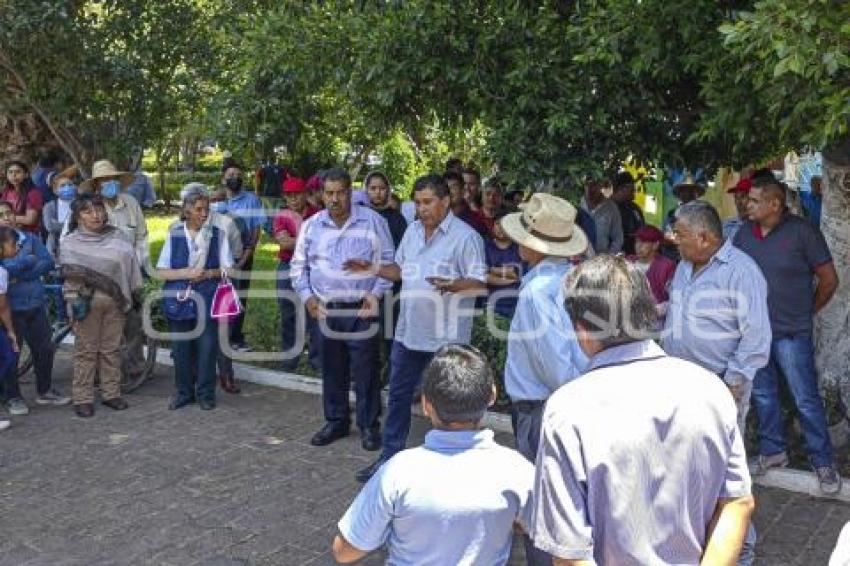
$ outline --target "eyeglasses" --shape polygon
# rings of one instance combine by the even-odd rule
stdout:
[[[0,210],[0,218],[12,218],[14,215],[12,211],[8,210]]]

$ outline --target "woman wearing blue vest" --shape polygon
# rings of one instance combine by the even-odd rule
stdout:
[[[173,226],[165,242],[157,263],[157,274],[164,282],[163,308],[172,336],[172,350],[175,364],[176,392],[169,405],[173,411],[197,400],[202,410],[215,409],[216,362],[218,349],[217,323],[209,316],[215,291],[223,270],[231,268],[234,262],[227,238],[223,233],[209,222],[209,196],[203,188],[197,187],[184,194],[181,217],[182,222]]]

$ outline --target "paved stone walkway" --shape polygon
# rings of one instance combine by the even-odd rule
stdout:
[[[374,454],[362,451],[355,435],[324,449],[309,446],[309,437],[322,425],[320,400],[316,396],[245,384],[241,396],[221,396],[218,410],[203,413],[195,405],[172,413],[166,407],[173,370],[162,367],[156,379],[128,398],[132,408],[118,414],[98,404],[96,417],[86,421],[73,417],[70,408],[35,408],[30,416],[15,418],[11,429],[0,435],[0,565],[200,565],[217,566],[244,564],[270,565],[333,564],[328,551],[336,522],[359,489],[353,472],[370,462]],[[850,519],[850,505],[767,489],[759,489],[756,523],[762,538],[759,563],[773,565],[825,565],[842,525]],[[58,384],[68,392],[70,364],[63,354],[57,361]],[[412,439],[418,443],[427,428],[423,420],[416,420]],[[381,556],[372,556],[363,563],[381,564]],[[511,441],[501,434],[500,442]]]

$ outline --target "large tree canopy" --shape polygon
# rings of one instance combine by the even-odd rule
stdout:
[[[592,0],[525,2],[457,2],[453,0],[269,2],[255,0],[71,1],[0,1],[0,67],[8,86],[0,105],[0,120],[32,115],[60,144],[84,162],[100,154],[119,156],[139,147],[168,148],[178,134],[213,137],[245,157],[264,158],[279,150],[305,170],[348,158],[356,163],[381,150],[412,158],[418,168],[432,167],[452,151],[502,171],[509,179],[526,182],[549,178],[575,178],[613,167],[629,156],[643,162],[692,167],[750,162],[793,148],[824,148],[846,136],[850,109],[850,4],[840,0],[690,0]]]

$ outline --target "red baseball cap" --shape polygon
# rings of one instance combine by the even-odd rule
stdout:
[[[645,225],[636,230],[634,236],[636,240],[653,243],[663,241],[664,237],[663,233],[656,227],[649,225]]]
[[[300,193],[305,192],[306,188],[306,181],[301,178],[292,176],[285,179],[283,183],[283,193]]]
[[[752,187],[752,179],[748,178],[741,178],[736,185],[726,190],[726,192],[730,194],[739,193],[749,193]]]

